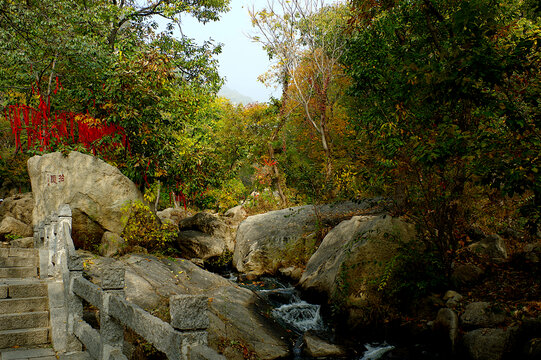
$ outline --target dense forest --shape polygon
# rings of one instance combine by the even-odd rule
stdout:
[[[263,10],[252,8],[253,40],[259,42],[275,63],[260,80],[280,87],[282,95],[267,102],[239,106],[215,95],[223,84],[215,57],[222,47],[210,41],[199,45],[187,34],[175,37],[174,30],[182,27],[181,16],[189,14],[201,22],[217,21],[228,10],[229,0],[160,0],[143,2],[126,0],[0,0],[0,187],[30,190],[26,162],[30,156],[56,151],[67,152],[74,150],[99,156],[131,178],[159,208],[175,206],[224,211],[251,197],[252,213],[309,203],[318,204],[380,196],[393,201],[392,213],[416,224],[420,256],[408,253],[419,272],[429,269],[436,286],[471,239],[472,226],[490,233],[509,233],[517,243],[539,239],[541,228],[541,174],[540,57],[541,15],[538,2],[531,0],[410,0],[354,0],[329,4],[318,1],[270,1]],[[168,19],[168,27],[159,32],[156,17]]]

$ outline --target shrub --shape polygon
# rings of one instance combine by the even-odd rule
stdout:
[[[229,180],[222,185],[221,189],[215,189],[211,191],[210,195],[216,199],[216,206],[219,210],[219,211],[223,212],[239,204],[245,195],[246,193],[246,189],[243,183],[238,179],[234,178]]]
[[[149,206],[139,201],[134,201],[126,204],[122,209],[125,215],[123,219],[125,222],[125,227],[121,235],[124,239],[127,247],[125,250],[128,251],[137,246],[143,247],[150,251],[157,251],[167,249],[168,245],[177,237],[177,230],[175,224],[162,224],[155,214],[151,211]]]

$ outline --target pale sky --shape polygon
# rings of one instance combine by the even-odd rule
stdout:
[[[222,52],[217,58],[219,62],[220,75],[225,78],[227,86],[259,102],[269,101],[271,94],[278,98],[280,92],[272,87],[268,88],[257,80],[258,76],[266,72],[270,66],[270,62],[266,53],[259,43],[252,42],[245,34],[254,33],[248,12],[248,8],[254,3],[264,6],[267,1],[259,0],[232,0],[230,5],[231,9],[228,13],[223,14],[219,22],[210,22],[204,25],[191,18],[186,17],[182,19],[183,33],[190,38],[194,38],[200,43],[211,38],[216,42],[224,44]]]

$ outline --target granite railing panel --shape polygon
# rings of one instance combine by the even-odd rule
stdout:
[[[52,278],[63,283],[65,306],[60,321],[55,322],[64,324],[66,334],[61,351],[76,351],[81,349],[83,344],[92,358],[126,360],[122,352],[125,327],[130,328],[160,351],[166,354],[169,359],[189,359],[190,347],[200,349],[207,346],[209,320],[208,315],[208,298],[202,296],[178,295],[170,297],[171,323],[165,322],[125,299],[124,294],[124,269],[120,267],[110,266],[103,269],[100,286],[89,281],[83,277],[83,262],[76,252],[71,235],[71,211],[68,205],[62,205],[57,214],[50,215],[43,223],[34,228],[34,242],[43,252],[43,258],[40,264],[40,272],[44,272],[48,278]],[[93,328],[83,320],[83,300],[99,309],[100,319],[100,326],[99,330]],[[209,349],[214,358],[219,359],[223,357]]]

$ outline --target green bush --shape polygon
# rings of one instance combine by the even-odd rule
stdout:
[[[175,224],[161,224],[156,215],[151,211],[149,206],[139,201],[134,201],[126,204],[122,209],[125,215],[123,218],[126,224],[124,229],[121,235],[125,241],[125,251],[129,251],[135,247],[140,246],[150,251],[155,251],[166,250],[172,242],[177,237],[177,230]]]

